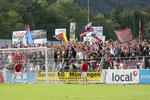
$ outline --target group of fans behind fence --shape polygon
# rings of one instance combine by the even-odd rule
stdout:
[[[99,42],[95,41],[91,42],[86,41],[84,42],[80,42],[77,40],[73,41],[69,41],[68,43],[50,44],[41,45],[39,44],[35,44],[35,47],[38,47],[45,46],[49,48],[53,48],[54,50],[54,54],[55,70],[58,71],[79,71],[84,58],[87,62],[89,71],[99,71],[103,69],[130,69],[126,61],[141,61],[141,63],[139,64],[137,63],[135,68],[140,69],[145,69],[150,68],[150,40],[141,40],[140,42],[135,40],[125,43],[121,43],[117,41],[110,40],[103,42]],[[34,59],[43,59],[45,55],[44,52],[38,51],[31,51],[30,53],[22,54],[26,60],[27,62],[27,59],[33,60]],[[12,59],[9,54],[7,55],[6,55],[9,62],[11,62],[10,60]],[[17,48],[19,47],[18,44],[13,44],[13,48]],[[38,71],[45,70],[45,68],[40,68],[35,71]],[[22,46],[25,48],[30,47],[29,45],[27,46]],[[3,46],[3,50],[4,49],[10,48],[7,46],[4,48]],[[39,66],[42,66],[42,64],[40,61]],[[22,59],[23,58],[19,59],[22,60]]]

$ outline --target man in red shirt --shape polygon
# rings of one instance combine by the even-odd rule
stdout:
[[[84,61],[81,68],[81,74],[82,78],[83,82],[82,80],[82,85],[86,84],[87,86],[87,77],[88,65],[86,61],[85,60],[85,59],[82,60]],[[84,79],[86,82],[84,84]]]
[[[21,61],[18,60],[18,62],[14,67],[14,80],[17,78],[15,77],[19,75],[20,77],[21,75],[21,79],[22,81],[23,77],[21,70],[22,65]]]

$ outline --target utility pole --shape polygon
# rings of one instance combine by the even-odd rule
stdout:
[[[88,3],[88,24],[89,22],[89,0],[87,1]]]

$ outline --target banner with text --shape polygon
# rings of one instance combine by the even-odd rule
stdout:
[[[139,70],[134,69],[136,70],[134,70],[130,69],[132,70],[105,70],[105,82],[109,84],[120,84],[124,83],[131,84],[135,84],[139,83]]]
[[[32,38],[35,44],[37,43],[40,44],[45,44],[47,41],[47,34],[46,30],[32,30],[31,32]],[[25,40],[26,31],[13,31],[12,40],[12,44],[16,44],[14,43],[20,44],[21,43],[26,45],[27,43],[26,38]]]
[[[144,70],[139,70],[139,80],[140,84],[150,84],[150,70],[144,69],[146,70],[142,69]]]
[[[98,26],[100,27],[96,26],[98,27],[93,27],[95,35],[98,36],[103,36],[103,26]]]
[[[58,29],[55,29],[55,35],[60,35],[58,34],[65,33],[66,35],[66,28],[62,28]]]
[[[48,72],[48,82],[51,83],[57,82],[58,83],[75,83],[82,82],[81,73],[82,72]],[[87,74],[87,78],[89,83],[102,83],[102,72],[88,72]],[[45,82],[46,78],[46,73],[44,72],[37,72],[37,81],[38,83],[42,83]]]
[[[32,30],[31,32],[32,38],[35,44],[37,43],[38,44],[46,44],[47,42],[47,31],[45,30]]]
[[[22,43],[26,45],[26,38],[25,40],[26,31],[13,31],[12,40],[12,44],[18,44]]]

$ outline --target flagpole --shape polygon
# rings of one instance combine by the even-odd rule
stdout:
[[[89,0],[88,1],[88,24],[89,22]]]

